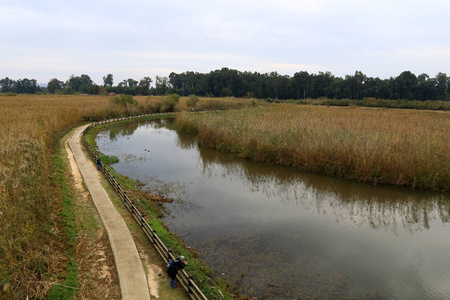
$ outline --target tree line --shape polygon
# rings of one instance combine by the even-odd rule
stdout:
[[[205,74],[193,72],[171,73],[169,77],[172,92],[184,96],[191,94],[200,95],[208,95],[218,97],[230,96],[280,99],[316,99],[321,98],[358,100],[369,97],[378,99],[433,100],[449,100],[449,94],[450,78],[444,73],[439,73],[433,78],[426,74],[416,75],[409,71],[402,72],[399,76],[383,79],[370,77],[357,70],[354,75],[347,75],[343,78],[335,76],[329,72],[320,72],[316,74],[310,74],[305,71],[295,73],[292,77],[274,72],[261,74],[257,72],[243,72],[226,68]]]
[[[134,95],[155,95],[176,94],[183,96],[194,95],[216,97],[244,97],[266,99],[317,99],[322,98],[359,100],[364,98],[418,100],[449,100],[450,77],[443,73],[438,73],[434,78],[424,73],[417,76],[409,71],[402,72],[399,76],[383,79],[370,77],[359,71],[344,77],[338,77],[328,72],[320,72],[316,74],[311,74],[305,71],[296,72],[293,76],[281,75],[277,72],[264,73],[252,72],[244,72],[228,68],[224,68],[206,73],[201,73],[188,71],[181,73],[172,73],[167,77],[156,76],[154,86],[150,77],[144,77],[138,81],[131,78],[122,81],[115,85],[113,75],[109,74],[103,77],[103,85],[96,85],[87,74],[77,76],[71,75],[69,79],[64,82],[52,77],[45,89],[37,84],[35,79],[12,80],[7,77],[0,80],[0,93],[31,93],[42,92],[68,94],[80,93],[87,94],[105,94],[110,93]]]

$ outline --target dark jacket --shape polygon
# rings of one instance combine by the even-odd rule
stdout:
[[[178,259],[177,259],[170,262],[167,269],[167,273],[170,278],[175,279],[179,270],[181,270],[186,266],[185,263]]]

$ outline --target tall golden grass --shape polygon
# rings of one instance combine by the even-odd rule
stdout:
[[[56,181],[55,158],[57,140],[65,130],[82,122],[83,116],[97,110],[104,102],[108,103],[108,98],[90,98],[75,96],[33,96],[22,95],[14,97],[0,97],[0,186],[0,275],[0,297],[13,299],[38,298],[46,294],[52,283],[58,281],[57,276],[63,274],[67,259],[64,253],[67,248],[62,214],[62,192]]]
[[[68,259],[66,254],[69,247],[65,230],[66,224],[62,213],[63,193],[55,165],[56,146],[59,139],[65,131],[85,121],[98,120],[107,118],[158,112],[165,109],[160,103],[165,97],[134,97],[138,104],[126,107],[112,104],[110,96],[36,95],[0,96],[0,263],[0,298],[13,299],[42,298],[65,271],[65,265]],[[230,106],[250,106],[254,103],[248,100],[199,98],[194,109],[215,109],[226,108],[226,103]],[[181,98],[175,108],[177,111],[194,108],[186,104],[187,98]]]
[[[358,181],[376,184],[387,184],[444,191],[450,190],[450,114],[446,112],[360,108],[351,108],[286,105],[280,104],[261,107],[216,113],[182,114],[177,117],[178,126],[188,132],[198,133],[200,144],[235,153],[242,157],[271,163],[291,166],[306,170]]]

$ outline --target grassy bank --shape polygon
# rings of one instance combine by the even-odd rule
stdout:
[[[177,117],[177,126],[185,131],[198,134],[199,141],[202,145],[237,154],[241,157],[276,164],[291,166],[305,170],[373,184],[387,184],[444,191],[449,191],[450,184],[450,114],[443,112],[357,108],[348,108],[278,104],[265,107],[215,113],[182,114]]]

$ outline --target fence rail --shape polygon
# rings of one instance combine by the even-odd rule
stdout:
[[[139,211],[127,194],[116,180],[109,170],[101,163],[101,170],[117,193],[136,221],[141,227],[148,238],[164,261],[169,261],[175,259],[175,258],[171,251],[160,239],[157,234],[146,221],[144,217],[145,215]],[[192,300],[208,300],[206,297],[198,287],[192,278],[186,271],[182,270],[178,273],[177,278]],[[165,115],[163,114],[145,114],[147,115],[132,116],[128,117],[116,118],[106,120],[92,123],[83,131],[83,138],[82,140],[85,147],[95,162],[99,157],[87,143],[84,136],[89,129],[99,125],[113,122],[141,117],[156,115]]]

